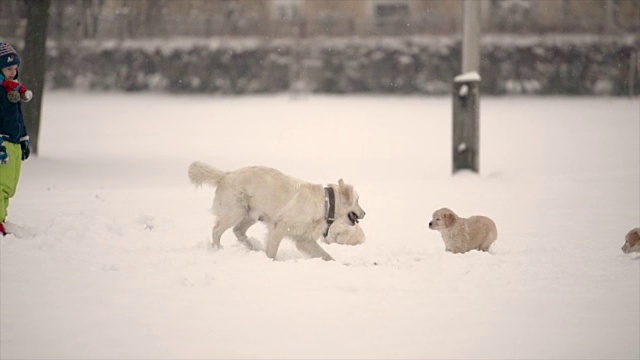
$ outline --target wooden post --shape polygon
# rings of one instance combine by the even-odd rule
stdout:
[[[455,77],[453,85],[453,139],[452,143],[453,173],[462,169],[468,169],[479,173],[479,104],[480,92],[479,88],[480,82],[479,68],[480,62],[480,42],[481,2],[474,0],[464,0],[464,15],[462,47],[462,74]]]

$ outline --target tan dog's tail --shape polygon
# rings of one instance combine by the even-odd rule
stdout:
[[[200,187],[203,183],[216,187],[226,174],[226,173],[202,162],[196,161],[190,165],[188,171],[188,175],[192,183]]]

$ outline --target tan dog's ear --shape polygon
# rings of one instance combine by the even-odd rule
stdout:
[[[347,202],[351,202],[352,200],[352,193],[353,189],[352,186],[345,184],[342,178],[338,180],[339,189],[342,196],[346,201]]]
[[[632,247],[633,247],[638,243],[640,242],[640,231],[635,230],[637,231],[632,231],[630,232],[627,240],[629,245]]]
[[[445,225],[447,228],[451,227],[455,222],[456,219],[454,214],[452,213],[446,213],[442,215],[444,216],[443,217]]]

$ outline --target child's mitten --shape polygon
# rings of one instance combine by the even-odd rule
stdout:
[[[29,137],[27,136],[20,138],[20,144],[22,152],[22,159],[23,161],[27,159],[29,157],[30,153],[30,144]]]
[[[8,163],[8,156],[6,148],[1,138],[0,139],[0,165],[3,165]]]

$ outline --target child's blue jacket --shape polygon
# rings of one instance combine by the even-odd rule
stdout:
[[[21,138],[27,136],[27,132],[21,108],[21,102],[14,103],[10,102],[4,89],[5,88],[0,87],[0,134],[4,141],[8,141],[12,143],[19,144]]]

